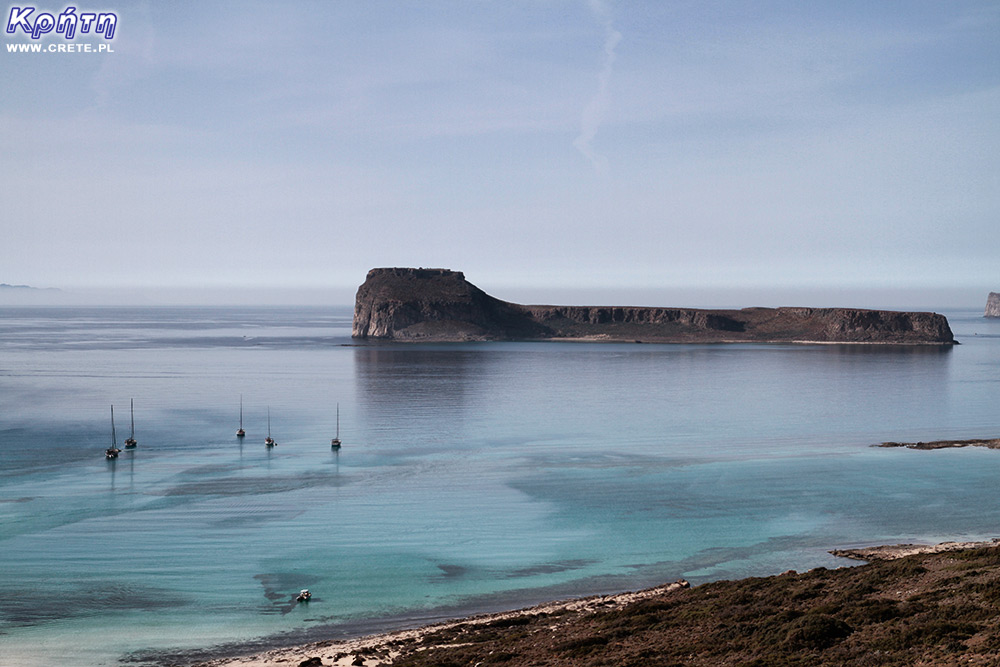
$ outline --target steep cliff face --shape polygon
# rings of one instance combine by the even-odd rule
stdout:
[[[955,342],[946,318],[939,314],[836,308],[750,308],[739,310],[717,310],[633,307],[524,306],[495,299],[465,280],[463,273],[442,269],[381,268],[371,270],[357,294],[353,330],[355,338],[440,341],[543,339],[574,339],[649,342],[820,342],[910,344],[950,344]]]
[[[1000,293],[991,292],[989,295],[985,311],[984,317],[996,318],[1000,318]]]
[[[353,337],[407,340],[478,340],[532,338],[544,337],[549,333],[518,306],[495,299],[465,280],[463,273],[444,269],[378,268],[370,271],[357,293],[352,333]]]
[[[777,308],[774,320],[791,334],[799,336],[801,340],[825,342],[880,343],[954,343],[954,338],[946,318],[940,314],[925,312],[909,312],[838,308]],[[759,332],[774,331],[773,323],[762,322],[756,327]]]

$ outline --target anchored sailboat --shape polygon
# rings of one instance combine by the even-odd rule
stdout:
[[[331,440],[331,446],[333,449],[337,449],[341,448],[341,441],[339,438],[339,402],[337,405],[336,430],[336,437]]]
[[[125,442],[125,449],[131,449],[137,447],[137,442],[134,436],[134,400],[130,399],[131,427],[130,436]]]
[[[267,421],[268,419],[268,434],[265,440],[265,445],[270,448],[277,444],[271,436],[270,423],[270,411],[268,406]]]
[[[239,428],[236,433],[237,438],[242,438],[245,436],[245,432],[243,428],[243,408],[242,393],[240,396],[240,424]]]
[[[116,434],[114,422],[113,404],[111,407],[111,428],[112,442],[111,447],[107,448],[105,453],[107,459],[113,459],[117,458],[121,450],[117,447]]]

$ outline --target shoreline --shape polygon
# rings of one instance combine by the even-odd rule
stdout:
[[[600,612],[614,611],[647,599],[690,588],[687,581],[680,580],[642,590],[555,601],[515,610],[468,616],[411,628],[346,639],[323,640],[251,654],[213,659],[190,664],[186,667],[377,667],[388,665],[405,652],[434,649],[438,644],[427,640],[446,631],[456,631],[468,628],[511,628],[527,623],[538,617],[569,617],[573,620]],[[868,563],[885,562],[923,554],[937,554],[975,549],[1000,547],[1000,537],[988,540],[959,542],[949,541],[932,544],[897,544],[829,550],[830,555]]]
[[[896,448],[900,447],[921,450],[931,450],[951,448],[959,448],[969,446],[983,447],[993,449],[1000,449],[1000,438],[983,439],[944,440],[925,442],[908,443],[902,442],[884,442],[875,446],[885,448]]]
[[[829,551],[832,555],[849,559],[868,562],[879,561],[889,561],[920,554],[934,554],[980,548],[990,548],[1000,546],[1000,537],[984,541],[960,542],[949,541],[931,545],[911,544],[884,545],[858,548],[836,549]]]
[[[683,579],[642,590],[548,602],[521,609],[461,617],[417,627],[340,640],[325,640],[248,655],[214,659],[192,663],[188,667],[257,667],[321,665],[325,667],[376,667],[389,663],[405,650],[420,645],[421,649],[433,648],[433,644],[425,644],[424,640],[433,634],[460,627],[488,626],[507,627],[518,625],[518,620],[539,616],[557,616],[569,613],[583,615],[622,608],[632,603],[674,591],[689,588],[689,583]]]

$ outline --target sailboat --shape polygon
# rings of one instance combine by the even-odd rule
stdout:
[[[331,447],[334,449],[339,449],[341,446],[341,441],[339,438],[339,402],[337,405],[336,434],[336,438],[331,439]]]
[[[277,444],[271,436],[270,425],[270,412],[268,406],[268,435],[265,441],[265,445],[270,448]]]
[[[131,427],[130,437],[125,441],[125,449],[131,449],[137,447],[137,442],[134,436],[134,400],[130,399]]]
[[[111,426],[112,442],[111,447],[107,448],[105,454],[107,459],[113,459],[117,458],[121,450],[117,447],[116,436],[114,421],[113,404],[111,407]]]
[[[243,428],[243,406],[242,395],[240,395],[240,426],[236,433],[237,438],[242,438],[245,436],[245,432]]]

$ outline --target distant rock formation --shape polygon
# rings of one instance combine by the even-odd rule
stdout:
[[[951,448],[959,448],[968,446],[983,447],[993,449],[1000,449],[1000,438],[994,438],[990,439],[974,439],[952,440],[944,440],[925,442],[883,442],[878,447],[889,448],[902,447],[912,449],[925,450],[929,450]]]
[[[498,300],[466,281],[463,273],[444,269],[373,268],[357,292],[352,334],[355,338],[419,341],[534,340],[545,339],[682,343],[715,342],[806,342],[888,344],[951,344],[956,343],[946,318],[936,313],[884,311],[842,308],[748,308],[740,310],[715,310],[639,307],[596,307],[521,305]]]
[[[993,318],[1000,318],[1000,293],[991,292],[988,297],[984,317]]]

